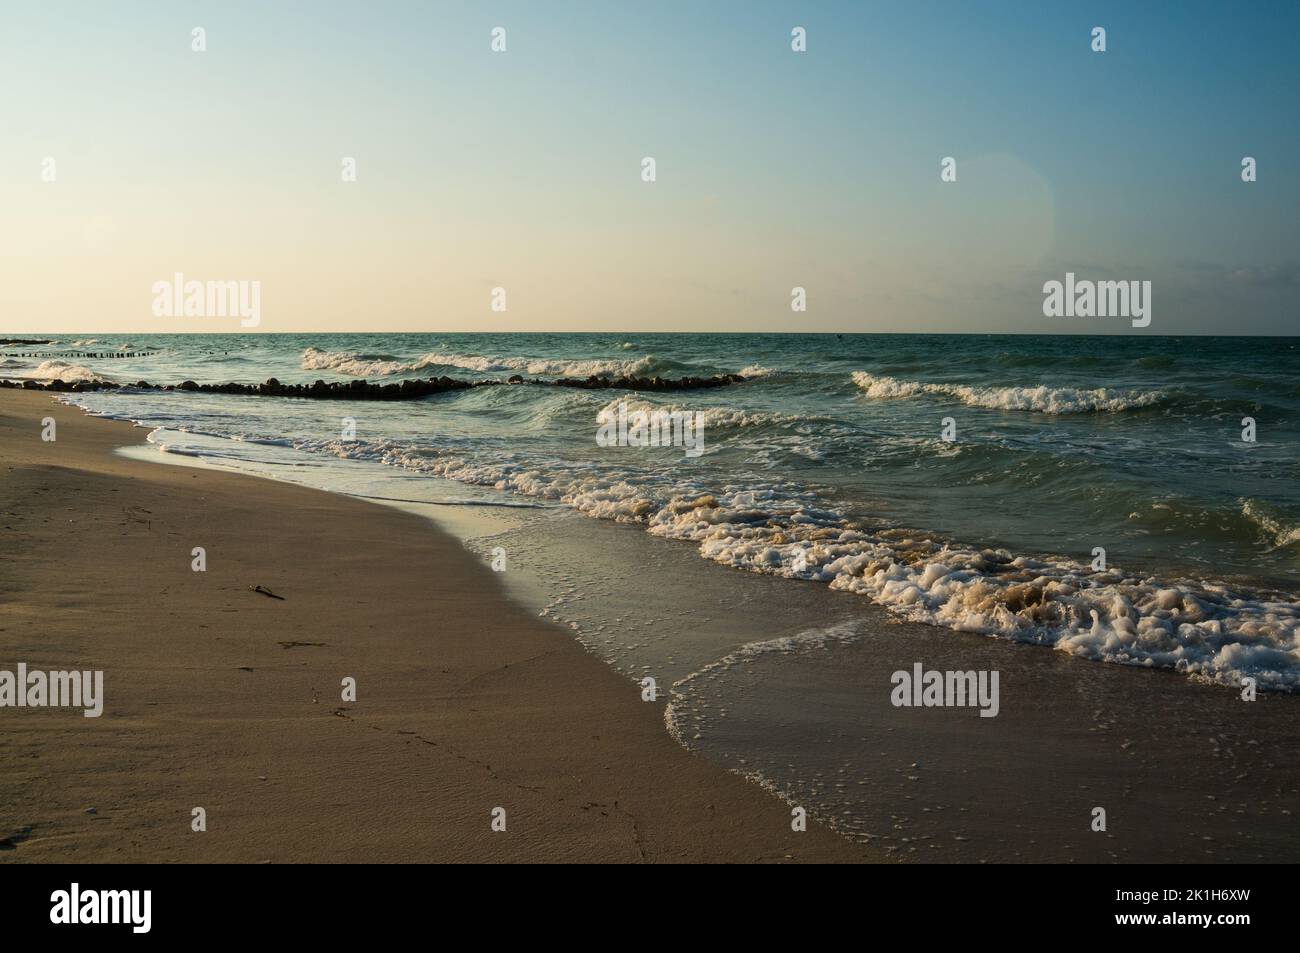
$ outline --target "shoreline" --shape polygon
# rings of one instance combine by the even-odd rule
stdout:
[[[65,709],[1,709],[7,770],[0,781],[0,861],[577,861],[858,861],[884,858],[812,821],[802,834],[791,831],[789,807],[756,786],[678,746],[663,728],[664,690],[654,704],[559,627],[537,619],[509,600],[491,571],[427,519],[392,507],[251,475],[141,462],[112,452],[144,436],[130,423],[92,418],[41,393],[0,393],[0,440],[6,463],[3,504],[6,619],[0,637],[5,665],[104,670],[104,715],[94,720]],[[56,442],[39,438],[43,417],[57,421]],[[356,701],[341,700],[342,678],[356,678]],[[206,572],[191,570],[194,546],[205,547]],[[506,831],[490,829],[495,807],[506,807]],[[196,806],[206,811],[206,831],[190,829]],[[270,599],[248,589],[260,585],[285,598]]]
[[[694,547],[666,539],[650,545],[642,532],[562,508],[504,507],[465,497],[461,483],[438,488],[422,475],[410,496],[455,492],[456,505],[370,497],[371,464],[349,462],[344,480],[315,481],[312,470],[242,469],[152,449],[137,424],[87,416],[77,406],[36,404],[51,407],[73,415],[112,459],[151,479],[160,470],[176,473],[173,483],[192,491],[194,475],[282,488],[275,497],[301,509],[305,498],[366,513],[390,512],[407,520],[402,529],[331,534],[336,550],[399,560],[409,533],[447,537],[447,564],[469,564],[484,581],[480,600],[507,609],[577,652],[621,700],[637,699],[642,676],[657,677],[659,703],[632,705],[659,746],[665,739],[704,773],[725,773],[762,798],[784,826],[789,805],[797,804],[871,858],[920,862],[1174,862],[1192,856],[1231,862],[1294,862],[1300,854],[1291,819],[1300,811],[1300,772],[1292,762],[1300,736],[1288,693],[1261,692],[1258,703],[1245,705],[1236,691],[1163,669],[1103,664],[1037,646],[900,620],[852,594],[752,573],[700,558]],[[890,706],[891,673],[921,663],[931,670],[1000,672],[1003,699],[999,716],[984,719],[973,709]],[[465,727],[462,753],[495,766],[501,755],[479,758],[485,737]],[[336,647],[307,645],[284,649],[293,661],[339,651]],[[1089,812],[1098,805],[1109,811],[1111,832],[1089,831]],[[388,658],[405,672],[411,647],[392,639]],[[499,693],[485,707],[493,724],[513,711]],[[497,545],[510,552],[510,572],[487,571]],[[415,687],[403,700],[423,713],[448,699],[424,700]],[[271,536],[310,537],[299,520],[288,520]],[[629,605],[629,593],[673,593],[673,598]],[[724,852],[685,854],[692,859],[740,859]],[[530,775],[531,787],[546,787],[548,768]],[[268,520],[266,499],[258,499],[258,523]],[[545,845],[526,859],[554,859]],[[818,635],[848,625],[847,638]],[[689,790],[712,789],[706,779],[690,781]],[[276,577],[255,580],[281,594]],[[404,590],[389,601],[405,604],[412,597]],[[675,787],[664,799],[691,797]],[[337,600],[337,582],[322,587]],[[674,720],[661,721],[671,700]],[[337,624],[330,615],[315,630]],[[190,550],[177,554],[187,569]]]

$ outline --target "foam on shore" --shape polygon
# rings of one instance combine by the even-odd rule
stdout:
[[[695,543],[703,558],[748,571],[827,583],[831,588],[864,596],[900,617],[965,632],[1042,645],[1090,660],[1169,669],[1225,685],[1238,686],[1244,676],[1256,677],[1260,689],[1300,691],[1300,600],[1280,594],[1238,592],[1220,582],[1133,576],[1113,567],[1101,572],[1063,557],[1017,555],[897,529],[872,529],[847,519],[811,490],[786,483],[683,494],[648,485],[634,472],[601,475],[580,464],[533,465],[509,458],[491,460],[406,447],[393,442],[294,441],[295,448],[381,462],[461,482],[563,503],[590,517],[642,524],[652,535]]]

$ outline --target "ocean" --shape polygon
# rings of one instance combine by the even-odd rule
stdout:
[[[195,459],[413,508],[457,533],[482,559],[500,559],[506,585],[632,679],[654,678],[668,698],[667,727],[679,740],[791,798],[810,799],[847,831],[907,844],[873,805],[879,796],[858,749],[868,742],[856,696],[889,686],[855,684],[852,657],[921,638],[962,666],[981,640],[1099,693],[1147,668],[1231,694],[1249,677],[1261,692],[1294,693],[1300,676],[1300,338],[1107,336],[592,334],[402,334],[62,335],[56,344],[7,346],[0,355],[4,376],[162,383],[388,381],[443,375],[459,378],[744,375],[746,382],[709,390],[655,393],[520,386],[480,388],[408,401],[336,401],[135,390],[131,387],[65,396],[92,414],[135,420],[149,429],[152,456]],[[702,413],[703,452],[692,456],[676,446],[599,446],[595,438],[600,414],[661,409]],[[978,859],[1018,856],[989,848],[986,839]],[[897,769],[917,777],[915,758]]]

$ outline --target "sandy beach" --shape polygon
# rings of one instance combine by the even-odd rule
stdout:
[[[104,670],[104,712],[94,720],[71,708],[0,710],[0,862],[208,862],[485,861],[665,862],[866,861],[883,857],[810,821],[807,832],[792,832],[790,807],[756,786],[680,748],[663,729],[663,702],[642,702],[638,686],[586,652],[570,635],[508,601],[490,569],[422,517],[347,497],[236,474],[144,463],[113,454],[116,447],[141,442],[144,430],[87,416],[42,394],[0,390],[0,600],[0,668]],[[57,421],[57,440],[40,439],[44,417]],[[342,701],[342,679],[356,679],[356,701]],[[192,571],[193,548],[206,550],[206,572]],[[506,831],[492,831],[492,811],[505,808]],[[206,831],[191,830],[195,807],[206,812]]]

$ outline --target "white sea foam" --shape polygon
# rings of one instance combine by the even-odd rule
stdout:
[[[831,588],[859,594],[909,620],[1046,646],[1091,660],[1170,669],[1231,686],[1250,674],[1263,689],[1300,690],[1300,603],[1238,593],[1219,583],[1163,580],[1130,576],[1113,567],[1103,573],[1064,558],[1017,556],[1002,550],[984,550],[897,530],[869,530],[825,506],[815,493],[787,485],[665,496],[639,483],[637,473],[601,476],[584,466],[533,465],[507,458],[491,460],[413,450],[396,444],[333,441],[295,446],[430,472],[454,480],[566,504],[589,516],[643,524],[652,535],[693,542],[706,559],[745,570],[828,583]]]
[[[971,406],[993,409],[1031,411],[1049,414],[1063,414],[1097,412],[1116,412],[1150,406],[1164,400],[1166,395],[1159,391],[1127,391],[1108,388],[1088,389],[1039,387],[977,387],[955,384],[929,383],[905,380],[858,371],[852,374],[853,382],[869,397],[879,399],[907,398],[927,394],[949,397]]]
[[[948,540],[857,523],[807,486],[755,478],[751,451],[741,472],[639,458],[633,463],[615,455],[598,463],[562,460],[517,441],[484,442],[448,435],[436,437],[438,445],[413,446],[406,438],[352,442],[292,439],[293,448],[375,461],[569,506],[589,516],[643,525],[653,535],[691,542],[706,559],[749,571],[816,581],[866,597],[904,618],[995,637],[1039,644],[1085,658],[1131,665],[1163,667],[1230,685],[1251,674],[1265,688],[1300,691],[1300,601],[1293,596],[1246,593],[1218,582],[1135,576],[1114,568],[1101,574],[1067,558],[982,550]],[[798,426],[814,417],[764,410],[654,403],[627,395],[633,409],[702,410],[709,428]],[[1280,546],[1295,538],[1295,519],[1243,502],[1243,510]],[[609,394],[548,394],[547,407],[568,415],[573,400],[595,413]],[[932,385],[862,375],[869,382],[906,397]],[[829,428],[818,426],[817,437],[824,441]],[[285,432],[269,423],[268,432]]]
[[[395,359],[370,356],[349,352],[336,352],[322,351],[309,347],[302,353],[301,366],[303,370],[330,370],[338,373],[359,377],[378,377],[399,374],[412,373],[428,366],[420,361],[408,362]]]
[[[526,374],[585,378],[593,375],[607,377],[645,375],[657,365],[653,357],[644,357],[631,361],[594,359],[590,360],[568,360],[521,357],[493,357],[447,353],[428,353],[413,361],[372,357],[349,352],[331,352],[308,348],[303,352],[301,364],[304,370],[327,370],[358,377],[380,377],[414,373],[433,367],[453,367],[487,373],[512,371]]]
[[[1278,548],[1300,544],[1300,525],[1290,524],[1265,504],[1253,499],[1245,499],[1242,504],[1242,512],[1245,517],[1263,530],[1273,547]]]
[[[71,383],[80,382],[107,382],[112,379],[98,374],[84,366],[60,360],[46,360],[25,376],[33,379],[42,380],[59,381]]]

